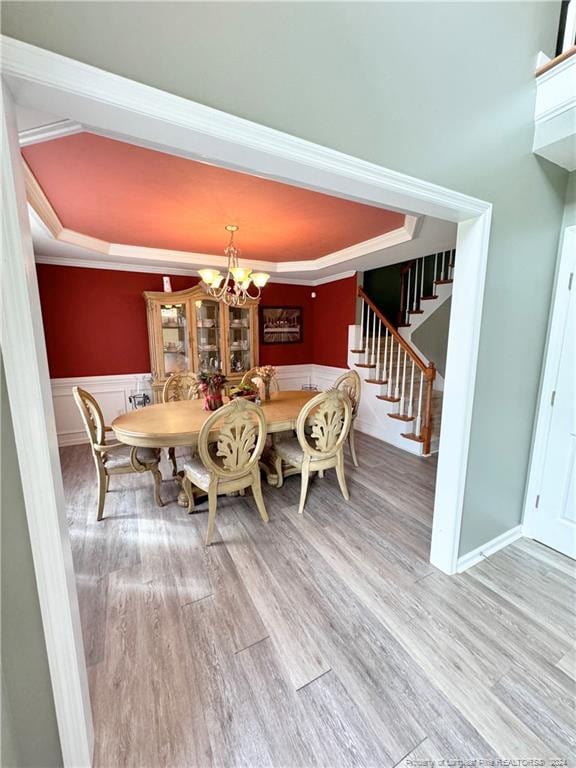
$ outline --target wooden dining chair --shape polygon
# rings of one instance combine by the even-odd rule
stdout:
[[[262,379],[257,375],[257,366],[248,370],[243,376],[241,380],[241,385],[252,384],[256,386],[260,393],[262,393],[263,385]],[[270,392],[279,392],[280,388],[277,376],[275,376],[271,379],[270,386]]]
[[[213,537],[218,495],[238,491],[242,492],[251,486],[260,517],[268,523],[268,517],[262,495],[259,462],[265,443],[267,430],[265,417],[261,408],[243,398],[236,398],[210,415],[203,424],[198,439],[198,455],[184,464],[183,487],[188,497],[188,511],[192,512],[194,504],[193,485],[207,493],[209,506],[206,545],[210,545]]]
[[[107,442],[106,433],[112,431],[111,427],[106,426],[102,412],[95,398],[88,391],[76,386],[73,389],[73,397],[80,411],[83,423],[89,438],[98,478],[98,503],[97,520],[102,521],[105,501],[105,496],[109,489],[109,480],[111,475],[150,471],[154,479],[155,502],[159,506],[164,506],[160,494],[162,478],[159,468],[160,450],[153,448],[140,448],[132,447],[120,442]]]
[[[317,471],[321,476],[326,469],[335,468],[340,488],[345,500],[349,499],[344,470],[343,447],[349,432],[352,414],[352,406],[348,395],[343,391],[331,389],[314,397],[304,405],[299,414],[296,425],[296,436],[279,441],[274,447],[275,457],[275,468],[278,480],[277,487],[281,487],[283,483],[283,464],[299,469],[301,476],[301,492],[298,513],[303,514],[310,474]]]
[[[361,380],[359,374],[354,370],[350,370],[340,376],[335,382],[333,387],[346,393],[350,400],[352,408],[351,421],[348,439],[349,448],[354,466],[358,468],[359,464],[357,458],[355,440],[354,425],[359,409],[361,394]]]
[[[195,374],[189,372],[173,373],[165,382],[162,393],[162,401],[165,403],[186,400],[198,399],[199,395],[199,387]],[[173,477],[177,477],[178,471],[176,457],[176,452],[174,447],[168,447],[168,457],[172,464],[173,469],[172,472]]]

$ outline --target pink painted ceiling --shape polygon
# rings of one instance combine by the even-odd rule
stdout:
[[[240,227],[235,240],[245,259],[285,261],[313,259],[402,227],[404,215],[181,158],[88,133],[82,133],[25,147],[23,155],[65,228],[113,243],[220,255],[227,240],[225,224],[234,223]]]

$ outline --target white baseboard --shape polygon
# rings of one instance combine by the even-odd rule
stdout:
[[[495,538],[474,550],[459,558],[457,564],[457,572],[462,573],[507,546],[519,539],[523,537],[523,525],[518,525]]]

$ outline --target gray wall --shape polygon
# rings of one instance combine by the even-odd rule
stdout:
[[[1,387],[0,394],[1,420],[1,625],[2,669],[2,745],[1,764],[3,768],[51,768],[63,765],[47,658],[23,496],[3,367],[0,366]]]
[[[451,297],[444,302],[413,332],[411,339],[414,344],[425,356],[429,360],[434,362],[437,370],[441,376],[445,376],[448,337],[451,307]]]
[[[565,191],[567,173],[532,154],[535,56],[539,50],[553,53],[560,3],[344,3],[93,3],[3,3],[3,29],[6,34],[310,140],[493,202],[494,209],[460,550],[462,555],[519,523]]]

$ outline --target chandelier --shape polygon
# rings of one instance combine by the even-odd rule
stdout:
[[[264,272],[252,272],[250,268],[239,266],[240,251],[234,244],[234,234],[240,228],[236,225],[228,225],[224,228],[230,233],[229,243],[223,251],[228,260],[226,276],[223,276],[218,270],[207,268],[198,270],[208,294],[217,300],[231,306],[243,306],[249,299],[253,300],[259,298],[261,290],[266,284],[269,279],[270,275]],[[257,293],[250,293],[251,284],[255,287]]]

